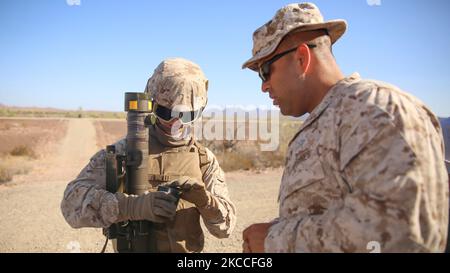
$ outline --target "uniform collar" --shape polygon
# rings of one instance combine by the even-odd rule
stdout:
[[[339,94],[338,90],[339,90],[342,85],[348,84],[352,82],[360,79],[360,74],[356,72],[345,78],[339,81],[330,89],[322,100],[319,104],[310,114],[304,123],[300,126],[299,130],[294,137],[293,140],[297,137],[297,135],[316,120],[325,110],[329,105]]]

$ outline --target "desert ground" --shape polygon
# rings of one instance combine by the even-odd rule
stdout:
[[[74,179],[95,152],[120,138],[125,130],[124,121],[81,118],[32,119],[0,118],[0,148],[2,168],[20,168],[15,171],[11,181],[0,183],[0,252],[71,252],[79,250],[83,252],[100,252],[105,240],[100,229],[91,228],[73,229],[65,221],[60,210],[60,203],[67,183]],[[242,230],[253,223],[269,221],[277,216],[277,195],[282,172],[282,168],[269,168],[257,171],[236,171],[226,172],[227,181],[231,198],[237,209],[237,224],[230,238],[220,240],[213,237],[205,230],[206,235],[204,252],[242,252]],[[31,152],[26,150],[17,156],[11,156],[11,150],[25,144]],[[113,252],[110,242],[106,251]]]

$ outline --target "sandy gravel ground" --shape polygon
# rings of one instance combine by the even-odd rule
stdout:
[[[92,120],[86,119],[70,119],[66,135],[61,142],[48,149],[56,152],[43,157],[34,167],[31,173],[14,177],[13,181],[0,186],[0,252],[68,252],[75,251],[79,248],[81,252],[100,252],[105,240],[100,229],[89,228],[73,229],[66,223],[60,211],[60,202],[67,183],[75,177],[97,150],[96,139],[96,132]],[[238,219],[236,227],[230,238],[220,240],[213,237],[206,231],[205,252],[241,252],[242,241],[241,236],[243,229],[252,223],[267,221],[277,216],[277,194],[282,172],[280,168],[257,173],[243,171],[227,173],[227,180],[231,197],[237,208]],[[112,252],[111,242],[106,252]]]

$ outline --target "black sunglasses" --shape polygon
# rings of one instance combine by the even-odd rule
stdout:
[[[276,61],[286,55],[296,50],[297,50],[298,46],[296,47],[288,50],[278,54],[274,56],[270,59],[265,62],[259,67],[259,72],[258,70],[259,76],[263,82],[265,82],[269,79],[271,71],[271,65]],[[316,47],[316,45],[312,44],[305,44],[311,49]]]
[[[163,106],[159,105],[155,103],[154,106],[154,112],[156,116],[167,122],[169,122],[176,118],[180,119],[181,123],[184,124],[188,124],[195,121],[196,120],[200,117],[204,107],[200,108],[199,110],[182,112],[172,110]]]

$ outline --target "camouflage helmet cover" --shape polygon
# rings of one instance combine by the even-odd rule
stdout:
[[[175,109],[181,111],[195,111],[206,106],[207,100],[208,81],[201,69],[198,65],[188,60],[181,58],[170,58],[172,59],[167,59],[160,63],[148,81],[145,90],[156,103],[170,109]]]

